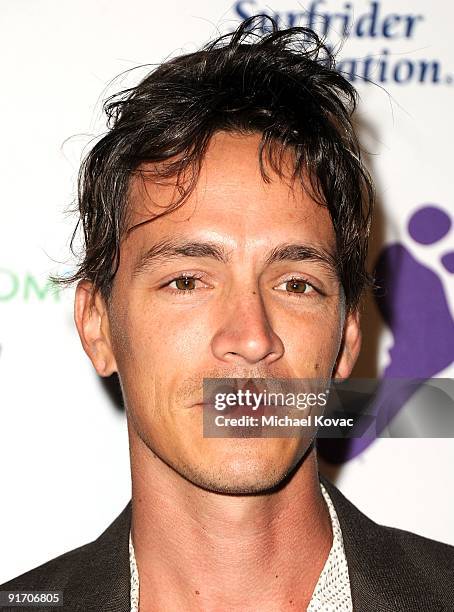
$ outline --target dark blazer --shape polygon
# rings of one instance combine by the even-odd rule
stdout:
[[[334,504],[341,527],[349,571],[354,612],[454,612],[454,547],[433,541],[402,530],[381,526],[369,519],[344,497],[334,485],[321,478]],[[131,516],[131,501],[123,511],[105,531],[94,541],[58,557],[0,586],[0,590],[46,590],[63,591],[63,608],[48,608],[48,611],[83,612],[130,612],[130,578],[128,542]]]

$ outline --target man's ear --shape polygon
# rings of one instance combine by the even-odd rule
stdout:
[[[357,309],[348,313],[345,320],[342,340],[335,366],[333,370],[333,378],[348,378],[356,362],[360,351],[362,338],[359,319],[359,310]]]
[[[105,302],[99,292],[90,281],[81,280],[76,287],[74,309],[74,318],[82,345],[97,372],[101,376],[106,377],[117,371],[117,365],[112,350],[108,314]]]

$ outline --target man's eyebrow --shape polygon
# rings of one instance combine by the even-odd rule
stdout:
[[[338,270],[335,256],[325,249],[301,244],[286,243],[276,246],[267,257],[266,265],[282,261],[312,261],[320,263],[328,269],[334,276],[338,277]]]
[[[133,277],[148,272],[160,264],[173,258],[186,257],[198,258],[205,257],[211,258],[226,264],[229,260],[229,254],[223,246],[210,242],[190,241],[178,239],[165,239],[155,244],[141,254],[133,270]],[[268,265],[282,261],[313,261],[323,264],[334,276],[338,276],[336,261],[333,255],[324,249],[301,244],[285,243],[272,248],[264,263]]]
[[[133,276],[150,271],[156,266],[163,262],[173,258],[184,257],[209,257],[227,264],[228,258],[228,254],[222,246],[209,242],[188,241],[175,239],[174,240],[166,239],[155,244],[145,251],[139,258],[133,269]]]

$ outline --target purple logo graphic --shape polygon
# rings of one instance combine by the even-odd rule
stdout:
[[[450,365],[454,358],[454,324],[442,283],[436,273],[416,260],[405,246],[399,244],[394,244],[384,249],[379,258],[376,267],[377,282],[383,288],[376,296],[377,305],[385,322],[392,331],[394,344],[390,352],[391,362],[384,372],[384,378],[401,377],[432,377]],[[451,221],[448,215],[438,207],[426,206],[416,211],[410,219],[408,226],[409,233],[415,241],[425,245],[433,244],[442,239],[450,230]],[[442,256],[442,263],[452,261],[454,252]]]
[[[404,245],[397,243],[385,247],[378,258],[375,271],[376,281],[380,288],[374,298],[384,321],[393,334],[393,345],[390,351],[390,362],[383,374],[384,379],[402,379],[419,378],[423,380],[433,377],[453,363],[454,359],[454,323],[442,282],[435,272],[418,261]],[[374,400],[374,413],[377,417],[374,432],[357,439],[347,441],[337,440],[327,445],[320,444],[320,453],[330,463],[341,463],[357,456],[376,439],[418,388],[414,386],[400,386],[397,380],[394,384],[379,387]],[[414,241],[423,245],[433,245],[446,236],[451,228],[452,222],[447,213],[437,206],[425,205],[412,214],[408,226],[408,232]],[[441,255],[441,263],[448,272],[454,273],[454,250]]]

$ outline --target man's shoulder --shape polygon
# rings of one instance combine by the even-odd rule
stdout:
[[[404,553],[414,558],[414,563],[424,564],[428,562],[433,563],[437,563],[439,571],[445,566],[452,572],[454,571],[454,546],[419,535],[402,529],[376,524],[376,528],[383,538],[387,538]]]
[[[429,611],[454,610],[454,593],[452,587],[454,580],[454,547],[416,534],[405,530],[378,524],[364,514],[357,508],[330,482],[322,478],[323,485],[327,488],[339,519],[349,572],[353,601],[357,608],[365,612],[380,610],[426,610]]]
[[[0,585],[0,590],[29,591],[49,590],[50,591],[63,591],[63,602],[65,610],[83,611],[105,609],[120,610],[127,601],[129,594],[129,574],[128,555],[129,533],[131,518],[131,503],[130,501],[120,514],[97,539],[71,550]]]
[[[62,587],[66,586],[69,578],[80,565],[86,566],[86,562],[93,554],[93,547],[96,540],[64,553],[8,581],[0,586],[0,590],[21,590],[26,589],[41,590],[58,585]]]
[[[382,559],[380,566],[388,564],[396,578],[396,584],[400,585],[400,589],[412,586],[415,591],[424,590],[427,594],[432,592],[442,599],[446,597],[454,610],[454,597],[452,589],[454,582],[454,546],[438,541],[401,529],[376,524],[375,533],[375,540],[381,542],[376,552],[380,551]]]
[[[425,556],[451,560],[454,554],[454,546],[416,534],[410,531],[377,523],[361,511],[348,499],[344,496],[338,488],[325,478],[321,476],[321,481],[328,490],[333,501],[337,512],[341,520],[343,533],[347,532],[348,536],[358,534],[367,546],[372,544],[377,538],[381,541],[385,541],[399,547],[402,552],[406,551],[411,554],[417,555],[418,557]]]

